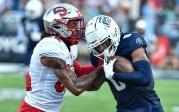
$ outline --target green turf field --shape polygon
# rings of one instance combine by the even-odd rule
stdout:
[[[81,96],[65,96],[64,104],[61,112],[115,112],[115,102],[113,97],[109,89],[107,84],[104,84],[100,90],[96,92],[94,92],[86,93]],[[160,97],[165,110],[165,112],[175,112],[173,111],[172,111],[174,107],[178,106],[179,108],[179,80],[156,80],[156,85],[155,87]],[[7,88],[23,88],[24,86],[24,80],[23,76],[15,75],[11,75],[5,74],[7,75],[0,75],[0,91]],[[13,99],[2,100],[0,95],[0,111],[1,112],[16,112],[21,99],[17,100]],[[0,93],[1,96],[2,93]]]

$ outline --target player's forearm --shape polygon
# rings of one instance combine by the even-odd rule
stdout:
[[[83,89],[84,90],[88,89],[93,83],[98,76],[99,75],[101,75],[103,71],[102,68],[98,68],[89,74],[78,78],[75,82],[76,87],[79,88]]]
[[[77,96],[79,95],[84,91],[91,87],[91,86],[95,80],[100,74],[101,76],[101,69],[98,69],[98,67],[95,71],[88,75],[83,76],[78,78],[76,77],[74,77],[70,82],[72,83],[70,84],[71,86],[67,88],[71,91],[70,92]]]
[[[63,69],[65,70],[57,69],[53,69],[53,70],[55,74],[59,79],[60,81],[65,87],[66,88],[73,94],[77,96],[81,94],[84,90],[80,88],[77,87],[75,83],[75,82],[77,79],[77,77],[75,75],[74,71],[73,71],[69,69]]]
[[[55,74],[59,79],[64,86],[73,94],[77,96],[79,95],[93,84],[93,82],[96,78],[98,76],[98,72],[102,71],[101,68],[97,68],[95,71],[88,75],[83,76],[78,78],[78,76],[77,78],[75,72],[69,69],[59,70],[61,69],[53,69]]]
[[[150,65],[151,64],[147,61],[141,60],[143,61],[138,61],[134,63],[133,64],[133,65],[135,69],[135,71],[134,72],[124,73],[114,73],[113,78],[117,80],[121,81],[125,83],[128,83],[135,86],[147,86],[150,82],[153,77],[152,72]]]
[[[95,80],[91,86],[86,90],[88,91],[97,91],[105,81],[105,76],[103,71]]]

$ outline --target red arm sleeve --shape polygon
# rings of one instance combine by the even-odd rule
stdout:
[[[97,68],[91,65],[89,65],[81,66],[80,63],[81,62],[75,61],[74,62],[75,73],[76,73],[78,77],[80,77],[88,74],[96,69]]]

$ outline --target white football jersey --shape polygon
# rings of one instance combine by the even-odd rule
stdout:
[[[29,82],[27,83],[31,85],[31,90],[26,92],[28,93],[27,94],[25,98],[25,101],[32,106],[46,112],[59,112],[63,102],[64,92],[64,88],[62,88],[62,84],[58,84],[60,83],[58,79],[54,73],[53,73],[52,69],[45,66],[41,64],[40,59],[42,57],[56,57],[65,60],[68,65],[68,66],[72,66],[73,62],[77,57],[77,46],[75,45],[71,46],[70,49],[71,52],[70,53],[67,47],[63,41],[57,40],[57,39],[53,37],[48,37],[50,38],[45,38],[40,41],[36,46],[34,49],[31,59],[29,71],[30,83]]]

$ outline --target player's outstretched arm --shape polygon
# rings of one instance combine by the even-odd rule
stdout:
[[[99,89],[105,81],[105,78],[104,71],[102,72],[100,72],[100,74],[95,80],[91,86],[86,90],[88,91],[95,91],[99,90]]]
[[[91,75],[89,74],[97,68],[91,65],[81,65],[79,61],[75,60],[77,61],[74,61],[74,67],[76,75],[79,77],[86,75]],[[103,83],[104,83],[105,79],[104,71],[99,73],[101,74],[99,75],[98,76],[95,80],[94,80],[92,85],[86,90],[88,91],[96,91],[100,88]]]
[[[73,94],[78,96],[79,95],[84,91],[88,89],[93,83],[93,82],[98,76],[99,75],[100,75],[103,70],[100,68],[96,68],[96,70],[95,70],[91,73],[89,74],[91,75],[86,75],[81,77],[77,77],[74,71],[70,69],[67,68],[66,65],[65,61],[61,59],[52,57],[46,57],[41,59],[42,64],[48,67],[52,68],[55,74],[59,79],[62,84]]]

